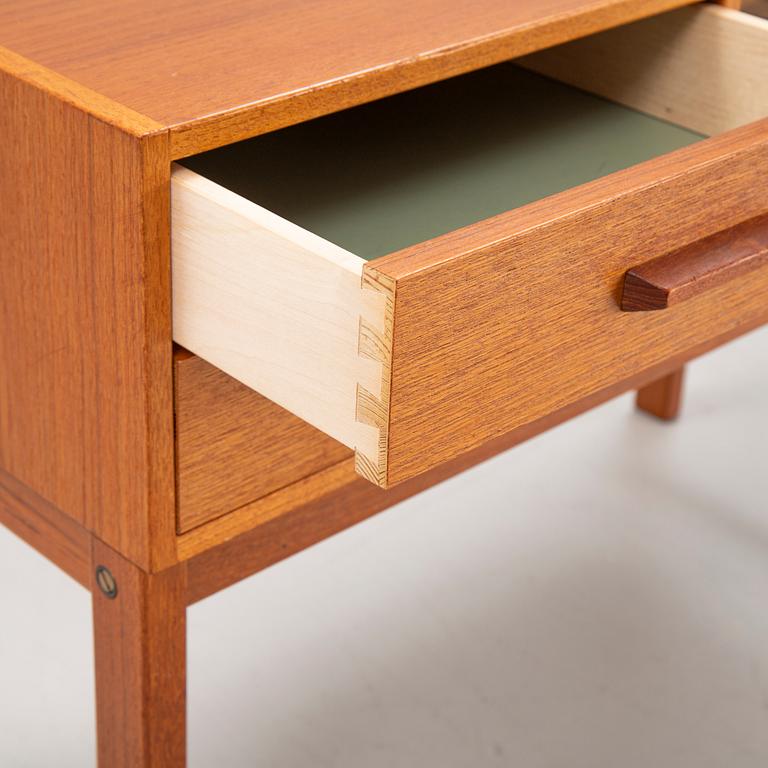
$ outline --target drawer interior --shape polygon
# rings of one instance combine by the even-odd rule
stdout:
[[[243,197],[366,260],[370,260],[548,196],[695,142],[702,135],[526,70],[511,62],[215,150],[183,161],[187,167]]]

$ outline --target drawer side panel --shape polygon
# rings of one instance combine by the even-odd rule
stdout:
[[[356,452],[361,472],[377,483],[384,470],[392,315],[391,280],[363,280],[363,260],[187,169],[176,166],[172,180],[173,337],[176,342]]]
[[[533,54],[520,60],[524,67],[706,135],[715,135],[768,116],[768,20],[727,8],[699,5],[648,19]]]

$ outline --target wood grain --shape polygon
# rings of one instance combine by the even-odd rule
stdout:
[[[182,565],[149,575],[95,539],[92,554],[92,574],[99,565],[108,568],[118,586],[115,599],[106,598],[94,580],[92,586],[96,676],[96,695],[98,762],[99,768],[183,768],[186,763],[186,567]]]
[[[361,469],[375,480],[385,473],[386,452],[382,448],[388,404],[388,367],[392,320],[391,281],[363,279],[362,259],[187,169],[176,166],[172,178],[173,280],[173,340],[357,452]]]
[[[0,522],[86,588],[90,588],[90,559],[91,537],[87,530],[9,475],[0,469]]]
[[[178,532],[182,533],[350,457],[350,450],[203,360],[185,352],[175,354],[175,398],[177,477]]]
[[[82,85],[21,56],[13,51],[0,46],[0,70],[45,92],[68,105],[99,119],[99,120],[135,136],[143,136],[166,131],[163,125]]]
[[[365,266],[396,281],[388,469],[388,484],[402,481],[515,428],[532,421],[719,334],[749,324],[765,314],[768,269],[763,268],[663,313],[622,313],[617,305],[619,287],[627,268],[768,212],[763,176],[768,165],[768,121],[763,121],[386,257]]]
[[[134,2],[105,4],[99,0],[76,0],[67,3],[37,0],[20,13],[16,0],[0,1],[0,27],[5,46],[173,129],[173,156],[181,157],[484,66],[686,4],[685,0],[477,0],[470,9],[451,0],[417,0],[406,4],[396,0],[322,0],[318,2],[253,0],[231,0],[225,3],[185,0],[173,3]]]
[[[168,217],[168,133],[143,133],[151,127],[139,122],[131,134],[99,112],[95,117],[82,110],[82,92],[62,101],[67,82],[51,82],[34,69],[19,73],[19,59],[0,56],[0,179],[0,253],[2,272],[0,297],[0,466],[43,498],[137,562],[156,565],[174,558],[173,454]]]
[[[738,225],[668,254],[651,260],[631,269],[625,274],[620,306],[623,311],[638,311],[661,310],[706,292],[718,286],[768,264],[768,216],[762,216]]]
[[[768,56],[768,20],[714,5],[702,5],[682,9],[526,57],[520,63],[533,70],[706,135],[714,135],[768,116],[768,78],[764,75]]]
[[[763,317],[742,328],[730,331],[649,368],[637,374],[486,443],[419,476],[386,490],[375,487],[355,473],[353,462],[349,459],[180,537],[180,557],[188,559],[188,602],[199,600],[375,514],[452,476],[627,391],[645,388],[679,370],[685,362],[720,345],[768,320],[768,308]]]
[[[637,408],[658,418],[667,421],[676,419],[679,414],[682,402],[684,375],[684,368],[681,368],[640,389],[637,394],[636,401]]]

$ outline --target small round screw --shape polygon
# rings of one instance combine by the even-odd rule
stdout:
[[[117,584],[111,572],[104,566],[101,565],[96,568],[96,581],[103,594],[110,599],[114,599],[117,595],[118,591]]]

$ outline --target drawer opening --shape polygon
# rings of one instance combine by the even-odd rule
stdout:
[[[766,72],[768,21],[720,7],[686,8],[560,46],[510,62],[188,158],[183,165],[367,261],[380,257],[664,154],[706,137],[768,115],[768,78]]]
[[[593,180],[700,140],[701,135],[524,69],[510,62],[202,154],[183,161],[183,165],[262,207],[364,259],[371,260]]]
[[[388,485],[387,461],[396,283],[377,269],[377,259],[450,233],[671,152],[768,115],[768,21],[718,6],[694,6],[662,15],[480,71],[187,158],[174,170],[172,190],[174,340],[356,451],[359,472],[382,485]]]

